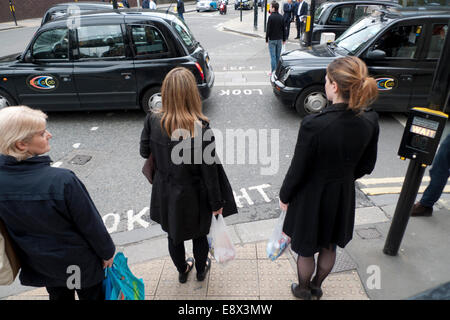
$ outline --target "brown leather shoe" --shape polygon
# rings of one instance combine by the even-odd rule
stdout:
[[[420,204],[420,202],[417,202],[417,203],[413,205],[413,207],[411,211],[411,215],[412,217],[423,216],[432,216],[433,208],[431,207],[426,207]]]

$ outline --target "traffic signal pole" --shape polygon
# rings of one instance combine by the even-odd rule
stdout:
[[[411,158],[401,192],[392,221],[383,251],[387,255],[393,256],[397,255],[405,231],[409,220],[410,214],[420,186],[424,173],[426,165],[422,164]],[[449,101],[450,65],[450,33],[447,33],[434,76],[429,96],[428,105],[429,109],[440,111],[447,111]]]
[[[11,12],[16,26],[18,26],[17,21],[15,14],[15,7],[13,3],[12,4],[12,0],[9,0],[9,4],[10,10]]]
[[[310,8],[309,9],[310,13],[308,17],[307,17],[305,33],[305,45],[307,46],[311,46],[312,44],[312,36],[314,23],[315,7],[315,0],[311,0]],[[302,40],[303,39],[300,39],[300,43]],[[304,1],[306,0],[302,0]]]

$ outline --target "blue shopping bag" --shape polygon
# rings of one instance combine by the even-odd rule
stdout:
[[[145,288],[143,280],[135,277],[130,270],[127,263],[127,259],[121,251],[115,256],[112,268],[105,268],[105,278],[103,282],[103,288],[105,295],[105,300],[144,300],[145,296]]]

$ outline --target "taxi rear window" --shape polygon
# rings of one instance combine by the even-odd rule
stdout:
[[[193,47],[195,44],[195,40],[192,34],[186,24],[185,24],[180,20],[173,20],[172,23],[174,28],[186,46],[189,48]]]

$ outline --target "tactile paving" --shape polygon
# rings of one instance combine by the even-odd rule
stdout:
[[[259,289],[258,285],[257,262],[254,260],[241,260],[237,259],[224,264],[220,264],[213,262],[210,273],[208,289],[207,294],[213,296],[258,296]]]

